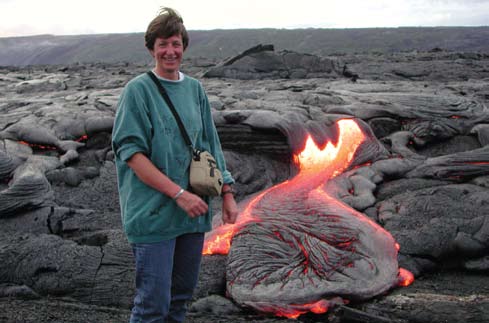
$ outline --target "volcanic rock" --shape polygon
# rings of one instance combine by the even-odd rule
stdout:
[[[488,111],[488,55],[472,55],[445,51],[375,55],[362,54],[323,58],[287,52],[276,53],[262,48],[219,68],[223,76],[201,79],[213,103],[213,114],[229,166],[237,181],[235,189],[242,208],[258,194],[297,175],[299,171],[293,156],[304,148],[308,133],[320,148],[338,141],[337,120],[356,119],[369,139],[354,155],[350,166],[319,187],[337,202],[316,206],[324,213],[333,213],[336,203],[344,203],[355,217],[362,212],[390,233],[401,247],[394,263],[411,270],[418,278],[410,288],[391,291],[394,271],[389,271],[389,282],[379,288],[379,278],[348,295],[357,310],[393,321],[440,322],[454,316],[462,322],[487,320],[487,292],[483,287],[487,278],[489,238],[486,202],[489,198]],[[8,321],[49,322],[47,309],[58,318],[52,299],[74,317],[73,322],[86,322],[85,313],[92,311],[99,321],[110,316],[126,321],[133,294],[133,258],[121,228],[113,153],[110,147],[110,134],[118,97],[125,82],[150,67],[124,64],[91,64],[52,67],[0,68],[0,221],[0,297],[1,314],[0,319]],[[205,256],[195,301],[206,298],[208,304],[221,304],[222,299],[210,295],[226,296],[226,281],[241,268],[239,255],[251,240],[260,252],[270,252],[259,243],[270,238],[266,227],[292,235],[301,226],[286,225],[282,218],[288,211],[269,212],[271,223],[248,223],[235,239],[229,256]],[[446,282],[441,278],[453,275],[454,270],[462,282],[445,297]],[[343,317],[352,312],[331,299],[330,314]],[[304,301],[307,290],[298,289],[300,293],[283,293],[290,303]],[[345,64],[360,77],[354,83],[340,75]],[[188,322],[209,322],[205,305]],[[367,232],[362,240],[368,243],[371,230],[357,231],[357,226],[344,224],[345,232]],[[231,311],[222,315],[236,322],[241,321],[227,305],[223,306]],[[370,301],[371,295],[388,290],[389,295]],[[311,233],[320,229],[323,222],[309,224]],[[320,288],[328,299],[337,293]],[[252,79],[252,80],[227,78],[235,74]],[[203,70],[188,66],[194,76]],[[300,199],[296,204],[312,203],[310,199]],[[471,285],[462,283],[473,278],[478,282]],[[297,254],[305,254],[300,247],[294,249]],[[24,304],[37,310],[26,312]],[[373,261],[382,267],[383,259]],[[428,312],[431,303],[437,311]],[[303,241],[313,239],[304,234]],[[211,206],[219,206],[218,198]],[[272,248],[288,248],[286,244]],[[248,310],[239,315],[251,315]]]
[[[332,60],[309,54],[305,54],[288,51],[281,51],[275,54],[273,45],[261,45],[261,44],[246,50],[238,55],[225,61],[219,65],[208,70],[203,77],[216,78],[227,78],[247,80],[254,79],[269,79],[288,78],[292,79],[311,78],[335,78],[339,76],[337,62]]]

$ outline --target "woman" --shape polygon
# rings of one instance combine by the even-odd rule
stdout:
[[[209,200],[187,190],[189,177],[190,151],[169,108],[149,76],[145,73],[128,82],[120,98],[113,131],[112,141],[116,164],[123,226],[128,239],[132,246],[136,265],[136,294],[130,322],[183,322],[185,315],[187,301],[191,299],[193,291],[197,283],[205,232],[211,229],[211,211],[208,206]],[[234,223],[238,212],[230,184],[235,182],[226,167],[216,128],[213,122],[208,99],[200,82],[179,71],[183,54],[188,45],[188,35],[180,15],[170,8],[163,8],[158,16],[149,23],[145,36],[145,43],[155,62],[153,72],[167,91],[193,143],[198,149],[211,151],[215,158],[224,178],[222,215],[224,223]]]

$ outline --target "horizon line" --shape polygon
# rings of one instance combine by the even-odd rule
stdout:
[[[351,30],[374,29],[439,29],[462,28],[489,28],[489,25],[457,26],[447,26],[441,25],[439,26],[408,26],[386,27],[310,27],[290,28],[284,27],[280,28],[274,27],[250,28],[226,28],[204,29],[188,29],[188,32],[201,32],[224,31],[248,31],[271,30],[282,30],[286,31],[303,30],[326,30],[330,31],[341,30]],[[90,33],[56,34],[46,33],[26,35],[18,35],[0,36],[0,39],[5,38],[24,38],[48,36],[52,37],[89,36],[119,35],[128,34],[135,34],[144,33],[144,31],[135,31],[133,32],[110,32]]]

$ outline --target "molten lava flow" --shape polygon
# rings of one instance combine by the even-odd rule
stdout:
[[[244,224],[250,221],[260,221],[260,219],[253,218],[251,215],[251,211],[252,211],[255,205],[260,199],[264,195],[268,192],[266,191],[260,194],[249,203],[245,209],[239,216],[237,223],[232,225],[231,224],[227,224],[220,226],[209,233],[206,237],[203,250],[203,255],[218,254],[228,254],[230,247],[232,238],[239,228],[239,226]]]
[[[75,140],[75,141],[80,142],[87,141],[88,139],[88,135],[82,135],[81,137]]]
[[[235,226],[228,224],[226,224],[216,229],[211,233],[212,237],[206,237],[205,246],[204,244],[203,253],[204,255],[217,254],[228,254],[230,247],[230,242],[235,232]]]
[[[37,150],[46,150],[44,151],[52,150],[56,150],[59,148],[58,147],[50,145],[47,145],[35,143],[31,143],[24,141],[20,140],[19,143],[23,145],[29,146],[34,149]],[[74,141],[79,142],[84,142],[88,140],[88,136],[86,135],[82,135],[82,136],[74,140]]]
[[[296,319],[301,315],[310,312],[317,314],[322,314],[327,312],[329,307],[329,302],[325,300],[320,300],[314,303],[306,304],[289,304],[288,307],[279,307],[269,308],[265,307],[261,308],[262,311],[267,312],[274,312],[278,316],[285,317],[291,319]]]
[[[399,278],[398,282],[398,286],[405,287],[406,287],[413,283],[414,281],[414,275],[410,272],[407,270],[403,268],[399,268],[399,274],[398,278]]]
[[[363,141],[365,137],[355,121],[348,119],[338,121],[339,133],[339,138],[336,146],[329,141],[323,149],[319,149],[310,136],[307,137],[304,150],[293,157],[294,161],[300,169],[299,174],[291,180],[277,185],[263,192],[252,200],[240,215],[235,225],[224,225],[217,228],[207,235],[205,240],[203,255],[215,254],[228,254],[232,238],[240,226],[250,221],[259,221],[262,219],[252,216],[252,211],[264,196],[275,191],[287,190],[287,186],[295,186],[295,189],[304,190],[311,190],[323,184],[329,179],[342,173],[349,165],[357,148]]]
[[[25,141],[19,141],[20,144],[24,145],[29,146],[34,149],[45,150],[56,150],[57,148],[53,146],[44,145],[29,143]]]
[[[220,226],[207,235],[203,254],[226,254],[230,251],[231,241],[234,237],[234,246],[228,258],[227,273],[228,291],[233,298],[241,300],[241,304],[251,306],[258,310],[292,318],[307,312],[324,313],[332,303],[324,298],[324,287],[330,291],[326,295],[353,295],[351,289],[356,288],[361,294],[370,295],[372,290],[385,291],[397,282],[405,286],[411,280],[406,270],[398,268],[397,259],[398,246],[390,234],[372,220],[349,207],[323,190],[324,184],[350,167],[357,149],[365,141],[365,136],[356,122],[350,119],[338,121],[338,140],[336,146],[329,141],[321,150],[309,135],[302,151],[293,157],[300,171],[294,178],[265,190],[251,200],[240,214],[236,224]],[[342,289],[347,283],[341,281],[345,276],[350,283],[356,275],[365,281],[355,287]],[[368,287],[372,279],[377,279],[375,288]],[[377,246],[383,251],[378,254]]]

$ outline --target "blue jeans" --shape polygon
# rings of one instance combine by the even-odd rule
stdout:
[[[130,323],[150,323],[183,322],[187,309],[187,303],[191,298],[198,281],[198,275],[200,267],[204,237],[204,233],[183,234],[177,238],[156,243],[142,243],[132,244],[136,267],[136,294],[130,320]]]

